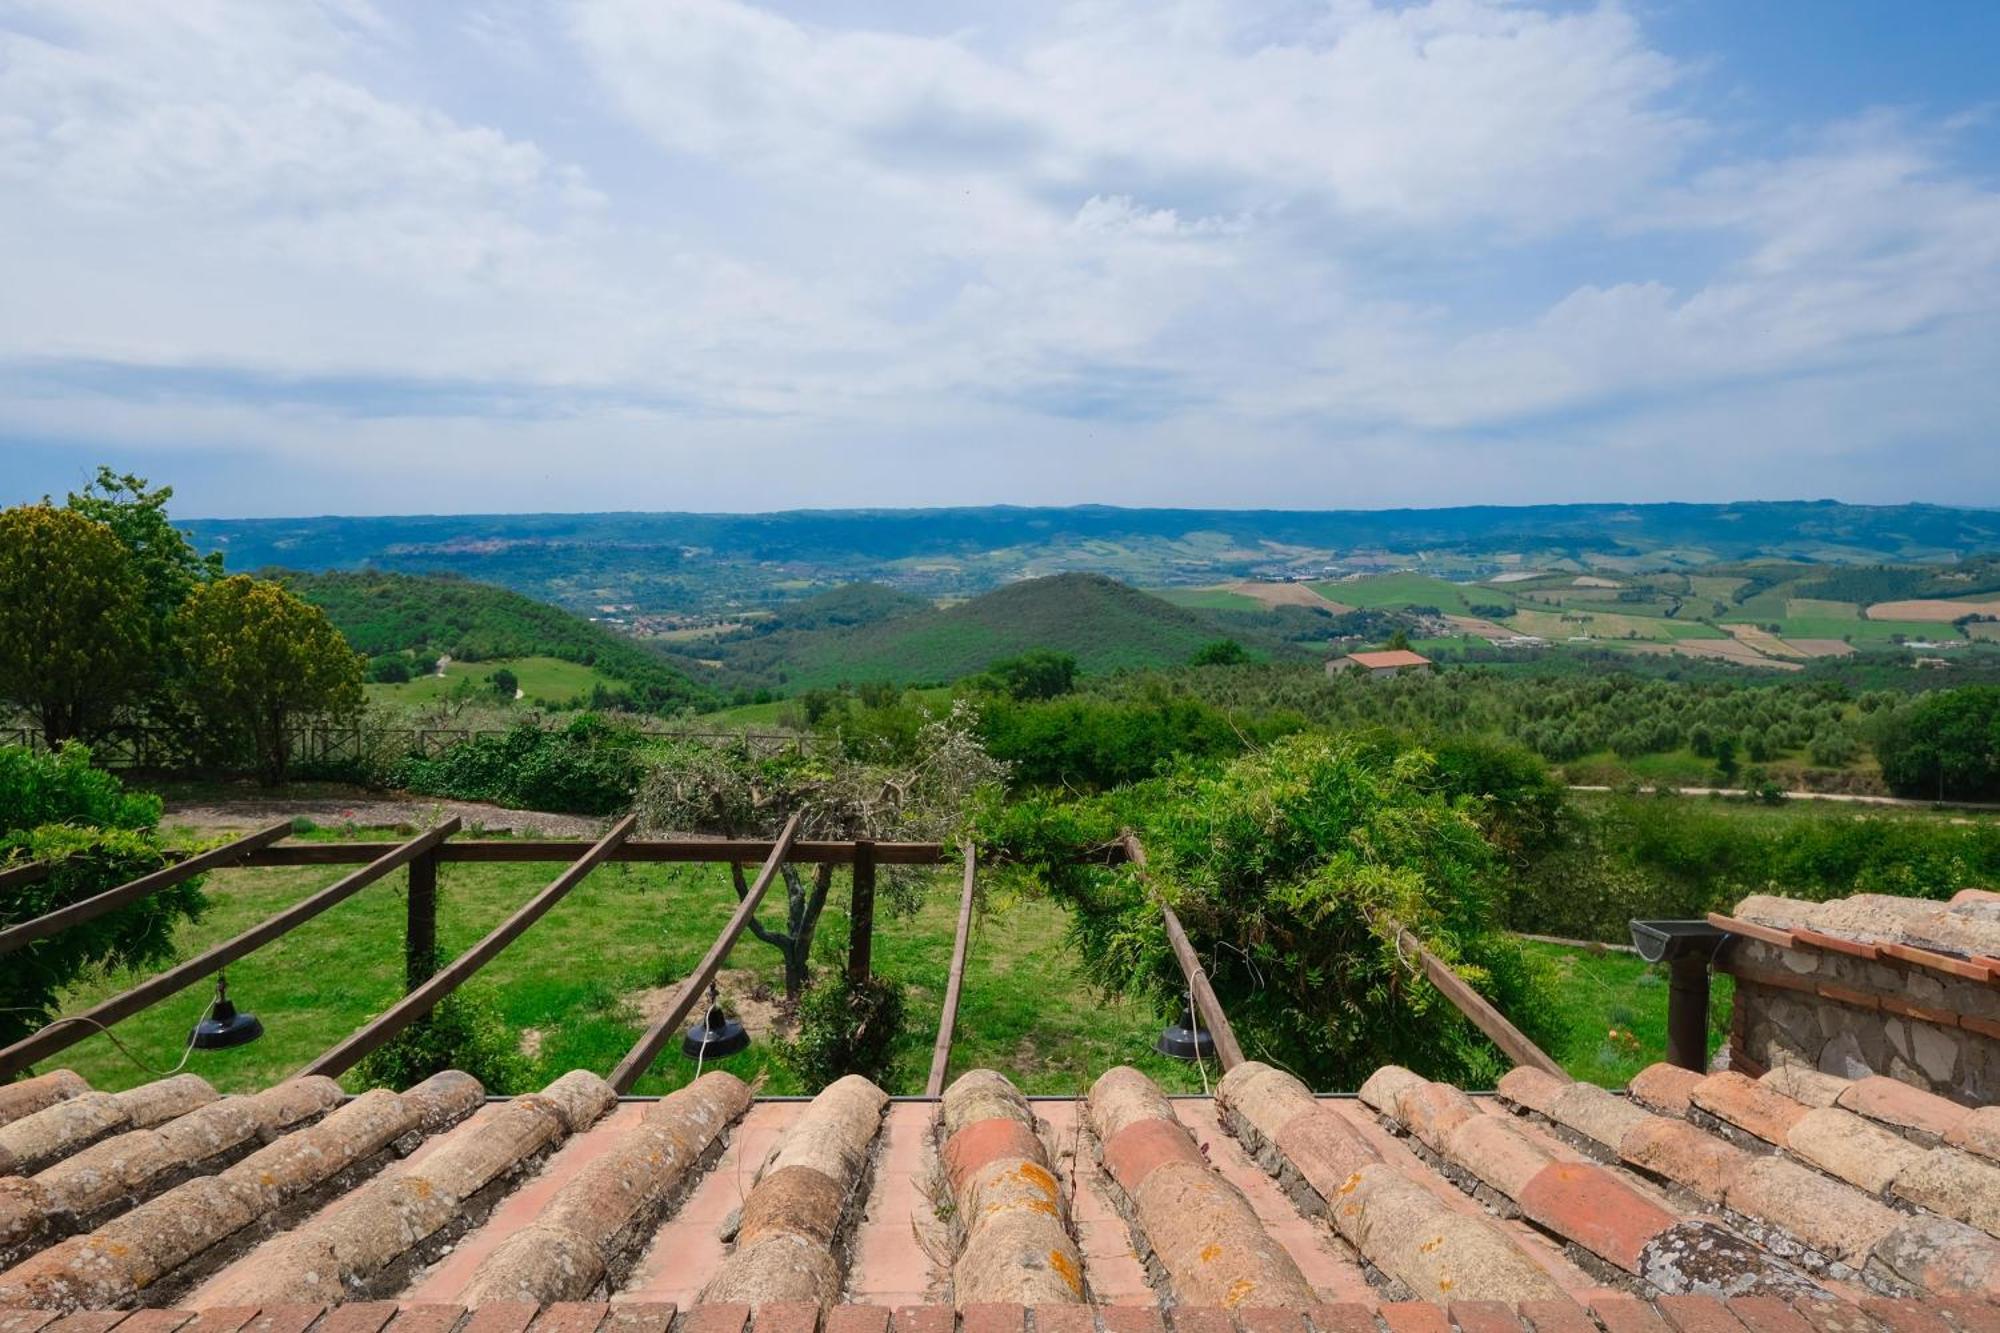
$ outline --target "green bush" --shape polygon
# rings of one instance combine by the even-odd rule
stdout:
[[[530,718],[499,736],[482,736],[460,743],[434,757],[408,756],[395,766],[390,775],[393,784],[419,794],[478,801],[549,812],[602,815],[620,812],[631,806],[642,774],[638,753],[640,732],[585,713],[559,729],[547,729]]]
[[[1880,719],[1875,747],[1885,781],[1897,792],[1908,796],[1986,800],[2000,798],[2000,686],[1981,685],[1925,694]]]
[[[2000,881],[2000,825],[1985,821],[1963,824],[1893,815],[1765,813],[1743,806],[1694,798],[1614,796],[1571,805],[1551,846],[1514,876],[1508,898],[1506,920],[1516,930],[1623,942],[1631,918],[1695,918],[1711,911],[1728,911],[1743,897],[1756,891],[1819,900],[1865,892],[1942,900],[1966,885]]]
[[[0,894],[0,927],[15,925],[98,894],[170,864],[156,832],[161,803],[153,796],[125,792],[115,777],[91,767],[89,750],[73,743],[55,754],[32,752],[23,747],[0,747],[0,864],[48,861],[51,873],[37,882],[16,885]],[[0,1045],[13,1042],[54,1018],[61,993],[85,972],[156,964],[171,957],[173,934],[181,921],[199,917],[206,904],[197,876],[22,949],[0,965]]]
[[[462,988],[444,997],[432,1012],[362,1059],[355,1071],[360,1088],[384,1087],[400,1091],[444,1070],[458,1070],[475,1077],[490,1094],[513,1094],[530,1090],[530,1063],[520,1052],[516,1036],[503,1017],[496,1001],[483,990]]]
[[[900,983],[877,976],[858,986],[843,973],[830,974],[807,989],[799,1006],[794,1036],[775,1043],[777,1058],[798,1080],[805,1090],[814,1094],[845,1075],[858,1074],[880,1085],[889,1085],[895,1073],[893,1048],[904,1027],[904,997]]]
[[[1183,763],[1161,778],[1097,798],[1064,801],[1037,795],[985,813],[981,838],[1020,861],[1023,874],[1072,908],[1073,934],[1088,975],[1107,991],[1148,995],[1165,1014],[1178,1006],[1186,985],[1166,941],[1156,893],[1175,907],[1249,1055],[1273,1052],[1316,1087],[1352,1087],[1385,1061],[1402,1063],[1442,1078],[1483,1085],[1504,1072],[1505,1062],[1435,989],[1417,978],[1386,924],[1397,919],[1533,1036],[1544,1024],[1532,1006],[1533,968],[1517,944],[1497,928],[1505,854],[1484,831],[1492,809],[1483,798],[1456,793],[1431,752],[1385,739],[1302,735],[1220,765]],[[1137,827],[1150,857],[1150,873],[1079,865],[1075,849],[1109,842],[1122,824]]]

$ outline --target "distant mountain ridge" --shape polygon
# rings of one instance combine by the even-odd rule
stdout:
[[[1529,567],[1561,562],[1673,569],[1770,557],[1834,564],[1935,563],[2000,549],[2000,512],[1933,505],[1855,506],[1832,501],[1760,501],[1725,504],[1591,504],[1320,511],[1012,507],[782,511],[768,514],[615,513],[197,520],[183,524],[202,548],[223,550],[231,568],[380,569],[459,574],[583,610],[602,604],[684,609],[769,603],[811,587],[870,580],[930,596],[969,596],[1025,577],[1083,570],[1153,587],[1243,577],[1309,577],[1363,556],[1474,574],[1504,558]]]

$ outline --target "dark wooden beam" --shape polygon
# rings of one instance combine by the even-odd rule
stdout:
[[[774,843],[764,840],[674,839],[628,841],[617,847],[607,860],[630,863],[759,863],[768,857]],[[485,839],[455,840],[438,850],[440,862],[572,862],[589,844],[582,840]],[[359,863],[369,861],[390,849],[394,844],[370,841],[297,843],[264,848],[245,860],[247,865],[270,867]],[[916,842],[873,842],[871,855],[876,865],[933,865],[950,864],[943,844]],[[794,864],[852,864],[856,858],[855,841],[799,841],[789,848],[785,859]]]
[[[38,882],[47,877],[51,869],[50,863],[39,861],[33,861],[0,869],[0,891]]]
[[[637,814],[627,815],[538,894],[451,963],[409,993],[401,1001],[300,1070],[299,1075],[338,1076],[433,1009],[439,1001],[463,983],[550,910],[630,836],[637,823]]]
[[[1161,910],[1169,942],[1193,996],[1196,1022],[1205,1022],[1214,1041],[1218,1060],[1226,1071],[1244,1062],[1244,1055],[1222,1006],[1176,913],[1162,897]],[[1138,867],[1142,876],[1147,874],[1147,861],[1143,847],[1135,834],[1127,832],[1123,839],[1128,861]]]
[[[317,916],[392,871],[435,848],[461,826],[455,816],[443,824],[400,845],[373,862],[233,938],[75,1016],[59,1018],[32,1035],[0,1051],[0,1080],[4,1080],[45,1056],[65,1048],[177,992]]]
[[[953,952],[949,968],[946,991],[925,1092],[930,1097],[941,1096],[948,1069],[967,956],[976,885],[976,850],[969,840],[964,848],[964,870]]]
[[[435,974],[437,967],[437,911],[438,857],[432,852],[411,861],[408,870],[405,947],[405,993],[413,991]]]
[[[293,828],[289,819],[192,856],[131,881],[4,930],[0,930],[0,956],[69,928],[96,918],[208,870],[239,861],[287,836]],[[37,880],[49,873],[45,865],[38,874],[20,879],[0,878],[0,888]]]
[[[873,842],[857,841],[855,858],[853,862],[848,961],[848,978],[854,984],[866,984],[872,972],[872,947],[876,882]]]
[[[770,847],[757,876],[710,949],[682,985],[672,1005],[644,1033],[610,1075],[609,1082],[620,1095],[628,1093],[647,1070],[687,1016],[746,927],[789,854],[801,817],[794,813]]]
[[[1495,1007],[1434,954],[1411,932],[1392,918],[1383,918],[1384,923],[1405,951],[1415,956],[1426,978],[1515,1064],[1534,1067],[1565,1081],[1571,1076],[1517,1028]]]

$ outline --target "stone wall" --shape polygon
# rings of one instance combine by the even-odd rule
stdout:
[[[1739,936],[1726,945],[1716,965],[1736,978],[1730,1049],[1732,1064],[1753,1075],[1778,1064],[1801,1063],[1849,1079],[1879,1073],[1969,1105],[2000,1104],[2000,986],[1886,958],[1868,959],[1829,949],[1782,946]]]

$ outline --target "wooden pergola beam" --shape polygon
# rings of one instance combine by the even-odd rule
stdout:
[[[976,849],[969,841],[964,850],[964,871],[955,938],[941,1017],[925,1091],[927,1097],[941,1096],[948,1067],[967,956],[976,882]]]
[[[1571,1076],[1515,1026],[1494,1006],[1425,946],[1423,942],[1398,921],[1384,917],[1383,921],[1401,947],[1415,954],[1425,977],[1515,1064],[1533,1067],[1568,1082]]]
[[[1226,1071],[1244,1062],[1244,1055],[1222,1006],[1176,913],[1162,898],[1161,909],[1169,942],[1193,996],[1196,1022],[1206,1023],[1215,1044],[1218,1060]],[[1135,833],[1127,832],[1122,839],[1128,860],[1146,875],[1147,861],[1143,847]]]
[[[82,1041],[92,1034],[150,1006],[296,928],[394,870],[438,846],[461,826],[458,816],[398,846],[333,884],[225,942],[77,1015],[62,1017],[0,1052],[0,1080],[11,1076],[43,1057]]]
[[[482,939],[379,1016],[299,1070],[299,1075],[324,1075],[336,1077],[429,1012],[443,999],[534,924],[625,841],[637,825],[636,813],[625,817],[533,898],[502,922]]]
[[[239,861],[289,835],[293,827],[288,819],[187,858],[116,887],[0,931],[0,956],[140,900],[210,869]],[[39,862],[0,874],[0,888],[36,881],[47,876],[51,867]],[[392,844],[375,855],[379,856],[394,848]]]
[[[627,1094],[647,1070],[688,1014],[749,922],[786,859],[797,833],[800,816],[794,813],[769,848],[758,875],[704,957],[682,985],[672,1004],[642,1035],[610,1075],[609,1082],[620,1095]]]
[[[616,847],[605,860],[624,863],[744,863],[765,861],[775,844],[771,841],[706,838],[629,840]],[[948,865],[947,849],[941,844],[924,842],[868,842],[850,841],[795,841],[784,858],[794,864],[853,865],[859,856],[870,857],[875,865]],[[589,844],[580,839],[464,839],[439,848],[440,862],[570,862]],[[315,865],[367,862],[395,845],[372,841],[303,843],[263,848],[247,858],[245,864],[264,867]]]

